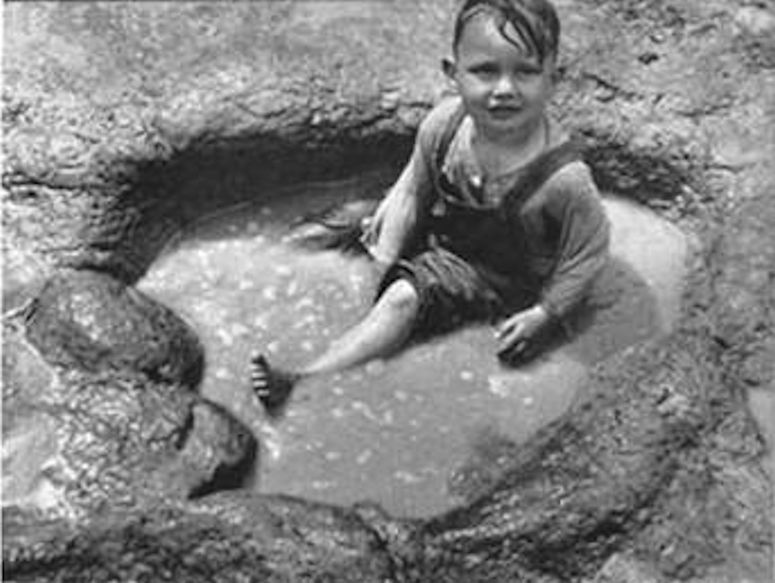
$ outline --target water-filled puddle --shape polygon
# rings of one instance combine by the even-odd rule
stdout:
[[[256,488],[263,492],[281,492],[338,504],[373,499],[395,514],[421,516],[439,512],[457,503],[446,487],[451,471],[461,464],[481,437],[497,432],[519,442],[565,411],[576,398],[591,363],[619,349],[664,330],[677,311],[686,244],[678,230],[644,210],[618,199],[605,200],[613,225],[613,247],[617,260],[602,278],[592,302],[596,308],[577,323],[577,335],[531,365],[517,370],[502,367],[494,356],[495,342],[489,327],[472,327],[410,348],[390,360],[380,361],[343,373],[306,381],[297,388],[283,418],[268,419],[249,389],[246,364],[254,347],[266,352],[272,362],[290,367],[309,359],[368,310],[376,286],[368,260],[329,252],[305,252],[280,243],[290,221],[315,206],[365,195],[368,180],[305,187],[280,193],[268,204],[242,207],[204,221],[189,230],[181,243],[160,259],[138,287],[175,309],[195,327],[205,345],[208,358],[202,393],[228,407],[254,430],[263,445]]]

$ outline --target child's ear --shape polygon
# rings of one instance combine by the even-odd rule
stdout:
[[[446,57],[442,59],[442,70],[445,75],[450,81],[455,82],[456,69],[456,65],[454,60],[450,57]]]

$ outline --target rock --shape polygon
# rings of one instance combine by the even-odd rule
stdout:
[[[4,532],[13,541],[3,547],[3,580],[45,581],[58,580],[81,580],[95,582],[122,580],[169,580],[193,582],[230,581],[328,581],[364,583],[394,580],[397,574],[386,550],[374,533],[352,512],[277,496],[255,497],[229,493],[214,496],[200,503],[153,509],[146,513],[107,513],[84,525],[77,526],[60,521],[36,526],[33,517],[19,513],[3,513]]]
[[[3,260],[2,312],[21,309],[40,293],[41,289],[53,271],[50,265],[43,264],[37,256],[5,240],[3,251]]]
[[[87,371],[130,370],[144,373],[154,380],[183,384],[194,388],[200,380],[204,364],[202,347],[194,331],[173,311],[109,275],[91,271],[69,271],[59,273],[48,280],[25,314],[27,338],[51,364],[74,367]]]
[[[751,6],[747,6],[738,10],[735,16],[735,21],[743,31],[753,35],[760,35],[771,34],[775,29],[775,15],[763,7]]]
[[[37,509],[54,516],[82,517],[103,507],[131,507],[145,501],[170,498],[181,499],[202,494],[214,488],[238,487],[252,474],[257,445],[250,432],[219,407],[202,399],[183,386],[150,380],[142,374],[115,370],[91,373],[51,367],[24,337],[21,327],[7,324],[4,331],[3,408],[3,504],[5,509],[16,507]]]
[[[411,147],[411,135],[434,98],[440,73],[436,58],[405,60],[405,54],[441,55],[446,2],[414,7],[411,14],[380,3],[330,14],[313,6],[229,4],[215,8],[181,4],[138,9],[131,4],[18,7],[8,9],[10,28],[6,74],[6,139],[7,232],[27,242],[29,249],[61,265],[104,269],[133,282],[183,224],[221,206],[254,199],[276,183],[342,176],[367,167],[401,162]],[[101,54],[98,62],[88,55]]]
[[[606,563],[594,579],[592,583],[660,583],[661,577],[646,565],[634,558],[620,554],[614,554]]]
[[[3,428],[3,505],[36,508],[45,512],[54,511],[67,505],[61,488],[49,477],[56,467],[57,446],[56,441],[56,421],[53,416],[42,411],[8,407],[9,411],[4,417]]]
[[[224,408],[212,402],[202,399],[194,404],[191,413],[193,417],[193,427],[178,457],[177,466],[185,472],[189,496],[194,497],[202,496],[212,492],[239,488],[248,485],[254,476],[258,453],[256,441],[247,428],[240,423]]]
[[[773,351],[771,329],[771,323],[775,317],[775,289],[772,284],[775,277],[775,241],[770,233],[775,220],[775,210],[767,197],[761,196],[755,199],[745,201],[734,215],[724,223],[724,232],[715,251],[719,270],[714,280],[716,299],[714,306],[717,339],[731,350],[741,367],[738,372],[748,384],[766,386],[775,380],[775,370],[772,364]]]

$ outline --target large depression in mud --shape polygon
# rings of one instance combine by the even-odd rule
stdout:
[[[282,243],[290,224],[301,215],[330,204],[374,194],[373,180],[308,185],[261,197],[264,202],[228,209],[187,229],[178,243],[159,259],[138,287],[176,310],[196,329],[206,348],[206,371],[201,389],[204,395],[223,404],[253,429],[263,445],[254,488],[262,492],[279,492],[335,503],[374,500],[398,515],[426,516],[448,508],[460,501],[452,477],[472,452],[501,435],[520,443],[583,397],[582,390],[590,365],[614,352],[666,330],[677,313],[687,248],[682,233],[650,212],[609,196],[604,203],[613,225],[613,261],[595,287],[588,310],[573,323],[574,334],[531,365],[518,369],[505,368],[496,360],[493,333],[487,326],[475,326],[411,347],[390,360],[374,362],[347,372],[309,380],[298,386],[282,418],[268,418],[249,389],[247,363],[252,350],[264,351],[273,363],[292,367],[309,359],[368,311],[377,285],[368,259],[348,257],[334,251],[310,252]]]

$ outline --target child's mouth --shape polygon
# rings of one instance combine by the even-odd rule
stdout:
[[[512,117],[520,113],[522,109],[521,107],[514,105],[498,105],[487,108],[491,116],[497,119],[504,119]]]

